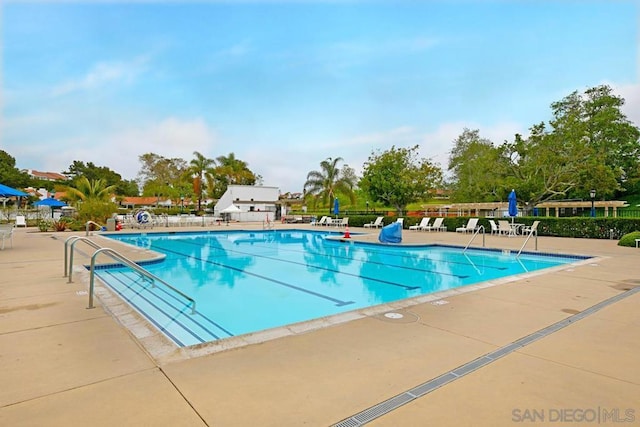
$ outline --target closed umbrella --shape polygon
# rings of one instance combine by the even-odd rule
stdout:
[[[512,220],[512,224],[514,220],[514,217],[518,215],[517,201],[516,194],[515,190],[513,188],[512,190],[508,197],[508,212],[509,216],[511,216]]]
[[[334,201],[333,212],[335,216],[336,214],[336,219],[339,214],[339,202],[338,198],[335,198]]]

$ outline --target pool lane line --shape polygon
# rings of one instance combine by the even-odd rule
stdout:
[[[151,322],[157,328],[168,336],[177,344],[182,347],[186,346],[182,341],[167,330],[154,319],[148,316],[144,316],[147,320]],[[144,311],[136,304],[128,298],[121,292],[113,286],[108,286],[129,304],[134,307],[135,307],[138,312],[144,313]],[[150,304],[157,308],[160,311],[164,313],[164,311],[158,308],[145,297],[140,293],[144,288],[139,292],[134,290],[134,294],[145,300]],[[131,288],[118,279],[112,276],[116,280],[120,281],[123,285],[129,289]],[[102,270],[105,274],[112,275],[107,269]],[[194,334],[186,328],[182,327],[193,336]],[[195,336],[196,339],[202,340],[202,338]],[[167,313],[164,314],[169,317]]]
[[[232,337],[236,335],[213,320],[196,310],[195,314],[190,314],[187,318],[217,339],[222,338],[195,319],[198,316],[215,328],[221,331],[229,337]],[[160,292],[181,305],[183,302],[176,294],[161,286],[155,286]],[[182,312],[178,307],[170,303],[166,298],[160,298],[166,303],[177,311]],[[132,269],[127,273],[133,273]],[[157,293],[153,295],[159,296]]]
[[[384,284],[402,288],[407,291],[421,289],[421,286],[409,286],[399,283],[346,272],[335,269],[317,266],[312,264],[299,262],[290,260],[285,260],[277,258],[248,252],[244,252],[231,249],[231,250],[221,247],[211,247],[215,250],[217,250],[256,257],[286,263],[303,266],[309,268],[313,268],[326,271],[364,279]],[[210,263],[224,267],[236,269],[237,268],[223,264],[188,255],[188,256],[194,259]],[[179,252],[157,246],[163,250],[173,253],[187,256],[187,255]],[[237,270],[247,274],[252,274],[261,277],[255,273],[248,273],[243,270],[237,269]],[[470,276],[463,276],[451,275],[455,277],[463,279]],[[188,242],[180,242],[184,244]],[[268,279],[274,281],[276,279]]]
[[[128,284],[118,276],[114,275],[113,272],[107,269],[102,271],[114,280],[120,283],[125,287],[144,300],[150,305],[162,313],[169,319],[202,343],[203,342],[211,341],[211,339],[204,339],[194,332],[185,323],[153,303],[153,302],[142,293],[149,290],[147,287],[143,287],[138,291]],[[223,338],[214,332],[193,317],[198,316],[225,333],[230,337],[235,336],[225,328],[198,312],[194,315],[188,314],[184,317],[199,327],[204,331],[216,339]],[[148,291],[179,314],[185,314],[185,308],[181,308],[176,306],[159,294]],[[144,316],[177,343],[181,346],[186,346],[181,341],[166,329],[147,315]],[[132,305],[137,308],[140,313],[147,313],[143,309],[121,293],[118,289],[109,286]],[[175,296],[162,287],[156,287],[161,293],[171,298],[175,301],[180,302]],[[133,283],[138,283],[138,281],[132,279],[130,275],[132,271],[122,271],[122,277],[129,279]],[[108,286],[109,282],[102,278]]]
[[[218,334],[212,331],[206,326],[194,319],[197,317],[201,318],[215,328],[218,329],[231,337],[236,335],[214,320],[213,320],[204,315],[197,310],[196,310],[195,314],[186,317],[190,321],[197,325],[216,339],[227,338],[218,336]],[[156,286],[158,291],[170,298],[175,302],[182,304],[182,301],[174,293],[170,292],[165,288],[161,286]],[[154,295],[159,298],[172,308],[180,313],[184,312],[180,308],[171,303],[166,299],[161,297],[155,292]],[[133,269],[126,272],[122,272],[124,277],[131,278],[129,273],[133,273]],[[130,289],[130,287],[126,285],[113,274],[113,272],[109,272],[113,278],[119,281]],[[170,316],[169,316],[174,321],[179,322]],[[122,267],[126,269],[128,267]],[[146,288],[142,289],[146,291]],[[131,280],[135,283],[136,281]]]
[[[152,244],[152,248],[156,247],[168,252],[189,257],[203,262],[221,267],[226,268],[270,282],[286,287],[333,302],[337,306],[339,307],[355,303],[355,301],[344,301],[310,290],[294,285],[275,279],[255,273],[246,271],[239,268],[213,261],[189,255],[176,251],[164,248],[160,246]],[[276,258],[268,258],[273,259],[280,261]]]
[[[487,354],[447,372],[441,375],[360,412],[344,419],[331,427],[359,427],[384,415],[439,388],[471,373],[497,360],[538,340],[554,333],[582,319],[595,313],[603,308],[622,300],[640,291],[640,285],[635,287],[613,297],[607,299],[578,313],[528,335]]]

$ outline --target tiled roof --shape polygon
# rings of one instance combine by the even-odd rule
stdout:
[[[67,180],[66,176],[59,173],[51,172],[45,172],[33,170],[28,171],[28,172],[32,177],[47,180]]]

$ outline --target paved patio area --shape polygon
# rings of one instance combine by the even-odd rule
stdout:
[[[321,328],[292,328],[288,333],[242,339],[254,343],[211,353],[207,347],[185,351],[169,347],[148,328],[102,290],[94,310],[87,310],[87,275],[75,270],[73,284],[63,277],[64,242],[72,233],[41,233],[32,228],[16,230],[13,245],[0,253],[0,426],[238,426],[359,425],[355,415],[558,322],[569,319],[611,298],[624,297],[566,326],[371,420],[370,426],[640,425],[640,292],[634,292],[640,284],[640,249],[617,247],[617,241],[538,237],[538,249],[542,252],[594,255],[592,260],[541,274],[524,275],[520,278],[437,296],[447,304],[435,304],[429,299],[414,306],[394,305],[388,310],[406,314],[402,320],[384,318],[379,310],[364,311]],[[441,243],[466,245],[470,235],[403,231],[404,243]],[[485,246],[518,251],[525,239],[486,235]],[[152,255],[142,250],[120,247],[129,257],[140,260]],[[80,243],[76,264],[88,263],[89,246]],[[377,231],[351,228],[351,233],[369,232],[353,239],[377,240]],[[91,238],[103,246],[105,240],[97,234]],[[472,246],[482,246],[480,235]],[[245,227],[262,228],[257,223]],[[277,228],[297,228],[278,224]]]

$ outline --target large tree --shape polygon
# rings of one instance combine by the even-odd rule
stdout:
[[[16,159],[3,150],[0,150],[0,183],[17,188],[23,188],[29,186],[31,180],[28,174],[19,170],[16,166]]]
[[[308,173],[304,187],[305,199],[312,199],[312,205],[316,206],[319,201],[324,206],[332,207],[330,202],[340,194],[347,196],[352,204],[356,203],[354,191],[356,184],[351,168],[346,165],[342,168],[337,165],[344,160],[340,157],[336,158],[328,158],[320,163],[320,170],[315,170]]]
[[[81,161],[74,160],[66,171],[61,172],[70,179],[71,183],[70,185],[74,186],[80,177],[84,177],[90,181],[102,180],[109,186],[113,185],[115,194],[125,196],[137,196],[139,192],[138,186],[135,180],[123,180],[121,175],[107,167],[103,166],[97,166],[91,162],[85,163]]]
[[[66,193],[65,198],[71,201],[80,201],[84,202],[91,201],[109,202],[114,193],[115,185],[107,185],[106,181],[100,179],[94,180],[90,180],[83,176],[76,181],[75,186],[69,186],[65,188]]]
[[[631,186],[639,178],[640,158],[640,129],[629,121],[621,109],[625,102],[623,98],[615,95],[609,86],[602,85],[585,90],[583,94],[575,91],[561,100],[551,105],[553,118],[550,122],[552,134],[565,144],[573,146],[573,150],[587,156],[578,156],[580,180],[571,196],[578,197],[587,195],[590,188],[595,188],[600,196],[611,197]]]
[[[192,194],[190,177],[188,170],[187,162],[183,159],[179,158],[175,158],[169,159],[154,153],[146,153],[139,157],[142,167],[138,174],[138,179],[144,196],[167,196],[176,199],[181,195],[187,196]]]
[[[194,151],[194,159],[190,160],[190,165],[188,172],[194,175],[194,191],[198,199],[198,211],[201,211],[201,204],[204,187],[204,176],[208,173],[212,173],[216,164],[214,159],[208,158],[196,151]]]
[[[505,165],[500,151],[491,141],[480,136],[479,130],[472,130],[465,128],[462,133],[454,142],[454,146],[450,154],[448,169],[452,176],[451,185],[452,192],[451,197],[454,201],[475,202],[484,202],[500,200],[504,192],[505,185],[504,181]]]
[[[423,200],[431,196],[435,190],[442,185],[442,170],[428,159],[418,157],[419,145],[409,148],[398,148],[394,147],[384,152],[373,152],[365,163],[362,177],[360,181],[360,187],[369,194],[372,199],[394,207],[399,215],[403,212],[408,204]]]
[[[229,185],[254,185],[259,181],[261,177],[250,170],[247,163],[237,158],[233,152],[225,156],[223,155],[216,158],[217,166],[210,171],[206,176],[209,193],[212,197],[221,197],[224,193]]]

